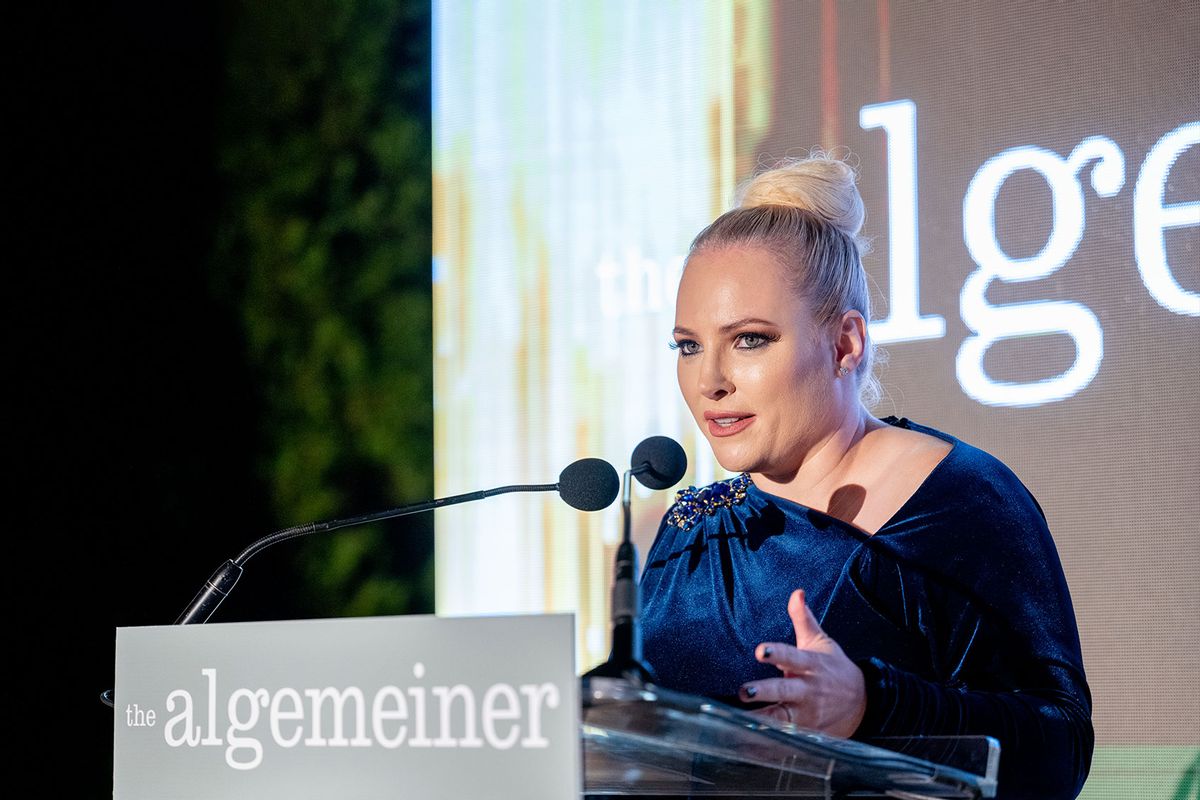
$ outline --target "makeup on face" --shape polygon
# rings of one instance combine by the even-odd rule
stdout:
[[[831,402],[831,383],[836,370],[831,337],[822,330],[772,254],[753,246],[706,249],[691,255],[681,280],[677,301],[673,347],[678,353],[677,374],[682,395],[721,466],[730,472],[792,470],[823,429]]]

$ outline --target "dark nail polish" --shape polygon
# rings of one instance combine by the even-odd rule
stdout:
[[[762,654],[764,658],[769,658],[772,654],[772,647],[765,647]]]
[[[743,691],[747,697],[754,698],[757,694],[757,687],[750,686],[748,687],[744,687]]]

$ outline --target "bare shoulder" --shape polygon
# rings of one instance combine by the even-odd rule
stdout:
[[[865,445],[860,462],[862,466],[857,481],[865,490],[865,495],[855,509],[835,509],[842,515],[868,533],[873,533],[885,524],[916,492],[954,447],[950,442],[923,432],[890,425],[884,423],[869,430],[863,441]]]
[[[912,472],[920,472],[920,467],[927,465],[928,469],[919,476],[924,477],[954,448],[951,443],[934,435],[909,428],[882,423],[869,432],[868,438],[874,439],[872,449],[876,455],[877,463],[882,462],[892,464],[905,463]]]

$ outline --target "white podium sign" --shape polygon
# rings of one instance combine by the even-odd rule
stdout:
[[[578,798],[581,791],[578,676],[574,668],[573,615],[450,618],[423,616],[118,628],[116,650],[114,792],[116,800],[323,798],[522,798]]]

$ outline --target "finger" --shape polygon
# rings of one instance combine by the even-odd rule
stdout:
[[[806,675],[816,668],[818,661],[817,654],[807,650],[803,650],[788,644],[773,642],[761,643],[756,649],[755,656],[759,662],[772,665],[784,672],[785,676]]]
[[[793,723],[794,718],[794,714],[789,714],[787,708],[784,704],[774,703],[773,704],[760,708],[752,710],[750,713],[754,715],[765,717],[781,722]]]
[[[788,613],[793,623],[796,635],[796,646],[803,649],[806,643],[817,639],[823,636],[823,631],[808,605],[803,589],[796,589],[790,597],[788,604]]]
[[[801,703],[807,694],[807,685],[803,678],[791,678],[769,678],[746,683],[739,689],[739,697],[746,702],[778,703],[782,702]]]

